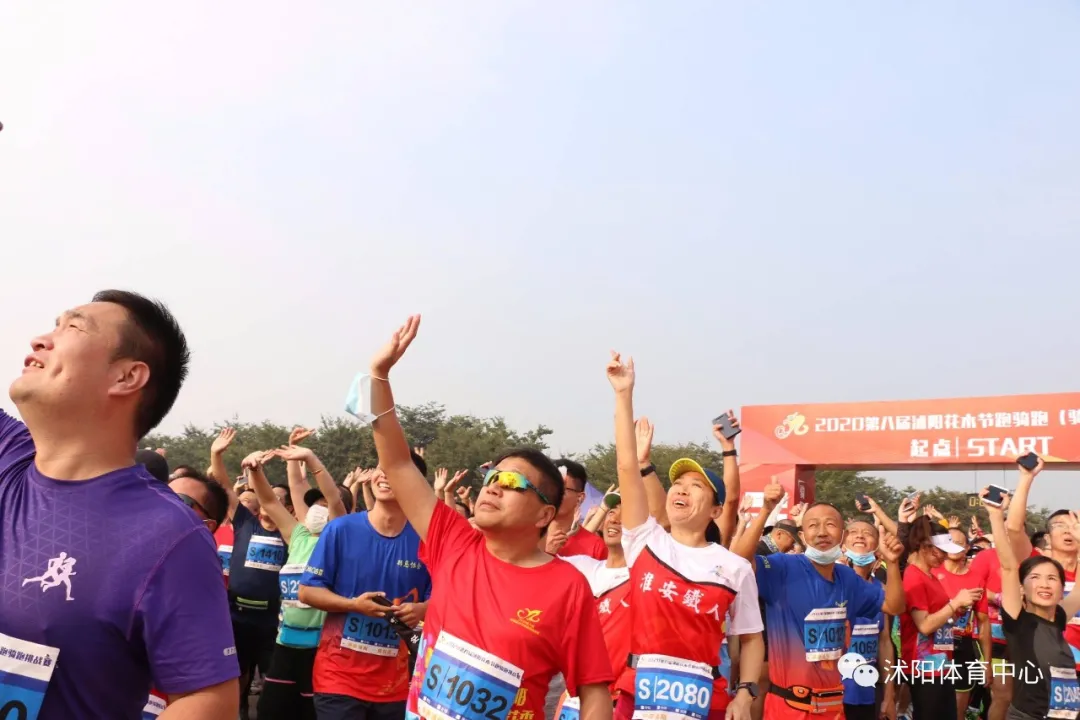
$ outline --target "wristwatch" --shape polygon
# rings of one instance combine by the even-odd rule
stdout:
[[[759,687],[757,683],[747,682],[737,684],[736,689],[736,693],[740,690],[745,689],[755,700],[759,695]]]
[[[653,464],[649,464],[649,465],[641,469],[640,471],[642,478],[646,477],[650,474],[656,472],[656,468]]]
[[[733,450],[722,451],[721,456],[724,457],[734,457],[738,454],[737,450],[733,449]]]

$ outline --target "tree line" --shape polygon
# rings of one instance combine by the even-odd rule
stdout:
[[[473,470],[466,482],[478,488],[480,478],[478,467],[510,447],[532,447],[549,452],[546,440],[554,431],[541,424],[523,432],[509,427],[502,417],[486,418],[449,414],[443,405],[431,402],[420,406],[398,406],[399,420],[412,445],[423,448],[430,475],[441,466],[453,472],[464,468]],[[224,460],[232,475],[240,475],[240,461],[250,452],[275,448],[287,442],[291,427],[270,422],[250,423],[235,421],[204,428],[188,424],[179,435],[153,434],[145,438],[144,446],[165,449],[170,466],[188,465],[204,471],[209,463],[209,447],[222,427],[230,426],[238,433]],[[355,467],[375,467],[377,458],[371,429],[348,418],[323,416],[315,434],[304,443],[317,454],[338,483]],[[884,479],[849,470],[825,470],[816,472],[815,500],[830,503],[855,516],[854,497],[859,492],[869,495],[894,518],[901,500],[914,489],[892,487]],[[679,457],[690,457],[720,473],[723,464],[718,448],[706,443],[653,444],[652,458],[665,485],[668,467]],[[585,466],[591,483],[603,492],[616,480],[614,443],[605,443],[570,457]],[[946,517],[957,515],[967,528],[969,520],[979,509],[970,505],[969,494],[936,487],[921,494],[922,505],[931,504]],[[271,463],[266,470],[271,483],[286,483],[284,463]],[[1031,509],[1028,514],[1030,530],[1041,529],[1045,523],[1047,509]],[[983,529],[988,528],[982,513]]]

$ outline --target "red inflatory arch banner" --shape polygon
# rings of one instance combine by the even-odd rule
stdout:
[[[791,502],[813,502],[815,469],[858,469],[891,470],[936,469],[954,470],[1014,467],[1016,457],[1032,451],[1061,468],[1080,467],[1080,393],[1068,393],[949,399],[855,403],[793,404],[743,407],[740,419],[742,428],[740,476],[744,492],[759,493],[772,481],[784,485]]]

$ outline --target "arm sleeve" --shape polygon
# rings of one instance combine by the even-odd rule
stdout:
[[[435,575],[444,559],[458,554],[466,547],[482,541],[482,535],[474,529],[465,518],[442,502],[438,502],[430,518],[426,541],[421,543],[420,558],[428,567],[431,574]]]
[[[578,688],[584,685],[613,683],[615,676],[607,650],[594,600],[585,579],[575,573],[575,581],[569,589],[575,601],[568,605],[569,616],[566,633],[563,638],[563,654],[561,670],[565,680],[568,695],[576,697],[579,693]]]
[[[336,573],[335,554],[337,529],[332,522],[321,533],[309,559],[300,580],[300,584],[304,586],[324,588],[334,592]]]
[[[632,567],[651,539],[659,542],[670,541],[670,536],[659,525],[651,515],[645,522],[633,529],[623,528],[622,543],[628,567]]]
[[[760,599],[767,603],[773,602],[780,597],[786,584],[787,572],[790,558],[786,554],[780,553],[776,553],[766,556],[755,556],[757,589]]]
[[[760,632],[764,629],[760,611],[758,592],[758,584],[747,562],[742,568],[738,578],[736,590],[736,598],[729,611],[730,617],[728,633],[732,635],[742,635]]]
[[[221,581],[220,565],[211,536],[201,527],[195,527],[174,546],[151,576],[136,607],[135,622],[141,629],[154,687],[168,695],[189,693],[236,678],[240,675],[237,659],[230,614],[225,588]]]
[[[25,425],[21,422],[9,416],[4,411],[0,409],[0,471],[5,470],[20,460],[26,459],[32,456],[35,451],[34,443]]]

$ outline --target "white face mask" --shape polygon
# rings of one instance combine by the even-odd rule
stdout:
[[[316,535],[320,533],[324,529],[328,522],[329,518],[329,512],[327,507],[317,505],[309,508],[305,517],[304,525],[311,534]]]
[[[345,411],[365,425],[372,423],[377,417],[372,413],[371,402],[371,376],[365,373],[360,373],[356,377],[350,387],[345,400]]]

